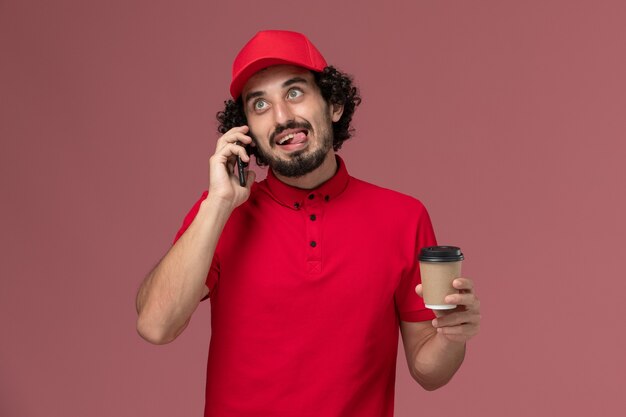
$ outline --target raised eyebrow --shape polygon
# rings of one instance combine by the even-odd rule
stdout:
[[[282,87],[285,88],[297,83],[301,83],[308,84],[308,82],[305,78],[301,77],[295,77],[285,81],[282,85]]]
[[[251,100],[257,97],[260,97],[264,95],[265,93],[262,91],[256,91],[247,94],[244,101],[247,104]]]
[[[301,77],[294,77],[282,83],[282,88],[285,88],[290,86],[294,84],[301,83],[308,84],[308,82],[305,78]],[[247,94],[244,101],[247,104],[251,100],[255,98],[263,96],[266,93],[263,91],[255,91]]]

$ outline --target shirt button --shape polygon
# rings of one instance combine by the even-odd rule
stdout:
[[[314,194],[311,194],[307,197],[311,200],[314,199],[315,195],[314,197]]]
[[[311,241],[310,244],[311,247],[316,247],[316,243],[315,241]]]
[[[313,221],[317,220],[316,219],[316,215],[315,214],[311,214],[310,216],[310,220]]]
[[[325,201],[329,201],[330,197],[331,196],[327,195],[324,197]]]

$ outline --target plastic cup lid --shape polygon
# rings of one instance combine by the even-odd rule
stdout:
[[[461,251],[459,247],[453,246],[433,246],[429,247],[425,247],[421,249],[419,257],[419,261],[432,262],[454,262],[463,260],[464,256]]]

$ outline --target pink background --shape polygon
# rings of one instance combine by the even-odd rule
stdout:
[[[461,245],[467,257],[463,274],[475,280],[483,311],[482,333],[470,342],[466,362],[453,381],[438,392],[427,393],[411,380],[401,350],[399,354],[396,415],[547,416],[622,416],[625,341],[623,315],[625,290],[623,270],[626,200],[623,162],[626,149],[626,7],[623,1],[419,1],[376,3],[320,0],[315,2],[87,1],[0,1],[0,113],[2,209],[0,308],[0,416],[201,416],[209,325],[209,305],[203,302],[186,332],[170,346],[149,346],[135,332],[134,296],[142,279],[167,249],[185,214],[207,184],[207,161],[217,137],[214,116],[227,96],[231,62],[238,49],[258,30],[268,28],[296,29],[307,34],[331,63],[355,76],[365,99],[354,120],[358,134],[341,152],[352,175],[417,197],[428,206],[440,243]]]

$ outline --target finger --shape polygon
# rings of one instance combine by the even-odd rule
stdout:
[[[466,329],[464,327],[468,325],[458,325],[460,326],[448,327],[441,327],[437,329],[438,332],[447,335],[459,335],[464,334]]]
[[[474,336],[478,333],[478,326],[471,324],[465,324],[457,326],[437,328],[437,332],[447,336],[463,336],[467,338]]]
[[[423,297],[423,289],[422,284],[418,284],[415,288],[415,290],[418,296]]]
[[[216,146],[216,151],[218,151],[230,144],[238,144],[249,145],[253,142],[251,137],[241,133],[234,133],[225,135],[218,139]]]
[[[443,327],[447,327],[456,326],[473,323],[478,323],[480,320],[480,315],[473,313],[461,311],[454,313],[447,316],[435,318],[432,322],[432,326],[438,328]]]
[[[224,140],[241,135],[245,135],[249,132],[248,131],[247,127],[244,128],[244,126],[238,126],[240,127],[235,127],[231,129],[226,132],[221,136],[218,139],[218,141],[224,139]]]
[[[241,137],[243,141],[247,143],[251,140],[251,135],[247,135],[249,130],[247,126],[238,126],[240,127],[235,127],[231,129],[218,138],[217,144],[224,143],[232,143],[238,140],[236,139]]]
[[[459,311],[454,313],[451,313],[445,316],[439,316],[431,321],[432,325],[437,328],[463,324],[467,322],[467,318],[462,316]]]
[[[244,134],[242,133],[237,133],[232,135],[230,135],[224,138],[228,143],[251,144],[252,142],[252,137]]]
[[[468,292],[472,292],[474,287],[472,279],[459,277],[459,278],[454,279],[453,283],[453,287],[456,289],[460,290],[464,290]]]
[[[444,299],[444,302],[447,304],[461,305],[465,306],[469,309],[470,308],[475,308],[478,301],[475,294],[469,293],[458,293],[456,294],[447,295]]]
[[[243,147],[235,144],[231,143],[226,145],[222,148],[217,151],[216,154],[222,156],[226,158],[230,161],[233,157],[237,156],[241,157],[242,161],[247,163],[250,162],[250,158]]]
[[[249,128],[250,127],[246,125],[242,125],[240,126],[236,126],[227,131],[225,134],[226,135],[232,132],[241,132],[245,133],[248,132]]]

